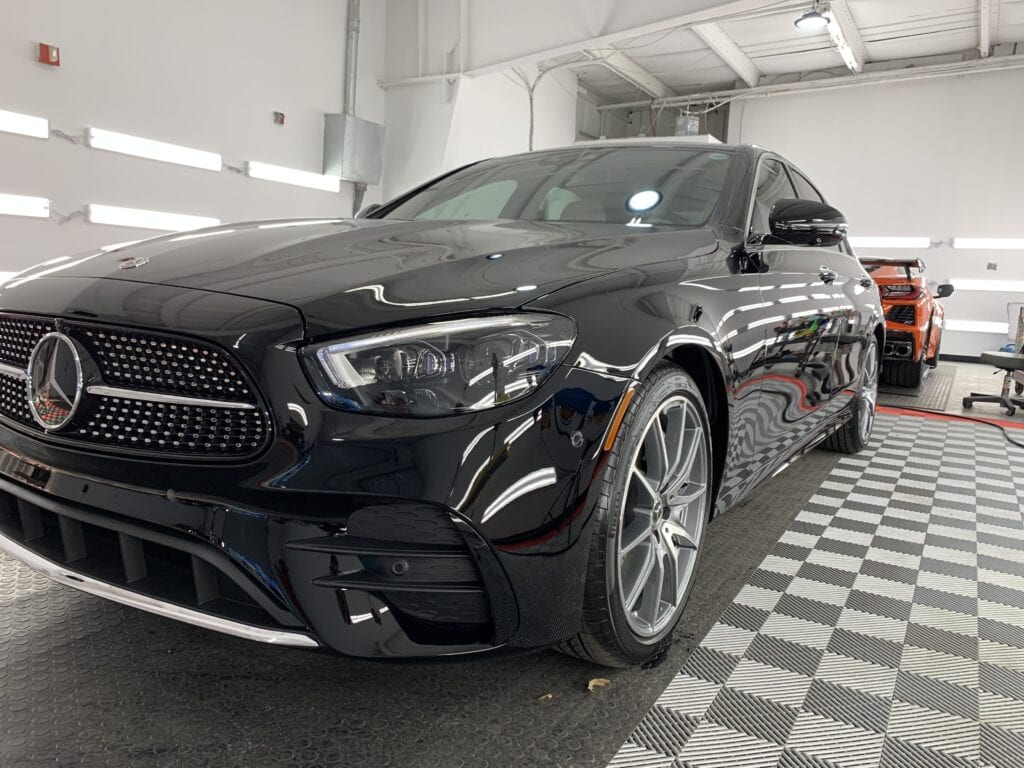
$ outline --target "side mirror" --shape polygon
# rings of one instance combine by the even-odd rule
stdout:
[[[937,287],[937,291],[936,298],[946,298],[953,294],[955,289],[952,284],[942,284]]]
[[[836,209],[824,203],[799,199],[781,199],[774,204],[769,215],[770,238],[767,242],[804,246],[815,246],[826,247],[840,245],[846,237],[848,227],[847,222],[843,214]]]
[[[381,204],[377,203],[373,203],[368,205],[363,208],[356,214],[356,218],[359,219],[366,218],[373,213],[381,208]]]

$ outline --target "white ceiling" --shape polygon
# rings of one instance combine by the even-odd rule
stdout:
[[[977,51],[980,42],[980,0],[847,0],[847,5],[866,46],[869,63]],[[781,0],[764,4],[771,8],[736,18],[721,18],[717,23],[763,73],[762,85],[781,75],[804,74],[843,67],[843,61],[832,46],[828,32],[810,33],[796,29],[793,21],[811,6],[810,0]],[[680,94],[717,88],[733,87],[738,78],[735,72],[688,27],[615,42],[615,47],[627,53],[635,61]],[[609,103],[646,98],[645,93],[598,62],[578,67],[580,83]],[[991,0],[999,5],[999,22],[992,36],[993,44],[1024,42],[1024,0]],[[573,55],[549,63],[572,61]]]

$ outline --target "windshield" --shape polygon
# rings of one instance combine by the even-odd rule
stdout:
[[[410,220],[433,219],[508,219],[512,220],[698,227],[706,224],[723,193],[732,153],[704,148],[657,147],[645,146],[576,148],[483,161],[436,182],[384,214],[383,218]]]

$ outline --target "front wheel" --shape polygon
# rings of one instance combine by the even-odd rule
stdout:
[[[658,651],[678,623],[692,587],[711,506],[712,472],[710,426],[705,404],[693,379],[678,367],[664,362],[654,370],[628,408],[603,477],[585,587],[582,628],[578,635],[560,646],[560,650],[601,665],[621,668],[642,662]]]
[[[859,391],[854,401],[852,418],[825,440],[824,447],[830,450],[847,454],[855,454],[861,452],[868,444],[875,420],[878,388],[879,366],[878,343],[873,335],[865,351]]]

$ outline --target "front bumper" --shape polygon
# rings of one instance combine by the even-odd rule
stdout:
[[[339,442],[333,415],[323,415],[321,434],[301,446],[281,435],[264,458],[248,467],[164,465],[106,458],[103,473],[90,457],[48,445],[0,425],[0,550],[66,585],[171,618],[253,640],[309,648],[319,647],[358,657],[416,657],[472,654],[501,648],[544,648],[578,631],[593,497],[590,486],[604,464],[601,446],[611,413],[627,382],[567,367],[531,402],[483,427],[479,418],[427,425],[409,422],[404,435],[388,435],[386,456],[381,454],[381,420],[366,419],[364,432],[349,430]],[[442,471],[448,479],[442,499],[431,493]],[[413,498],[392,491],[416,486],[422,493]]]

